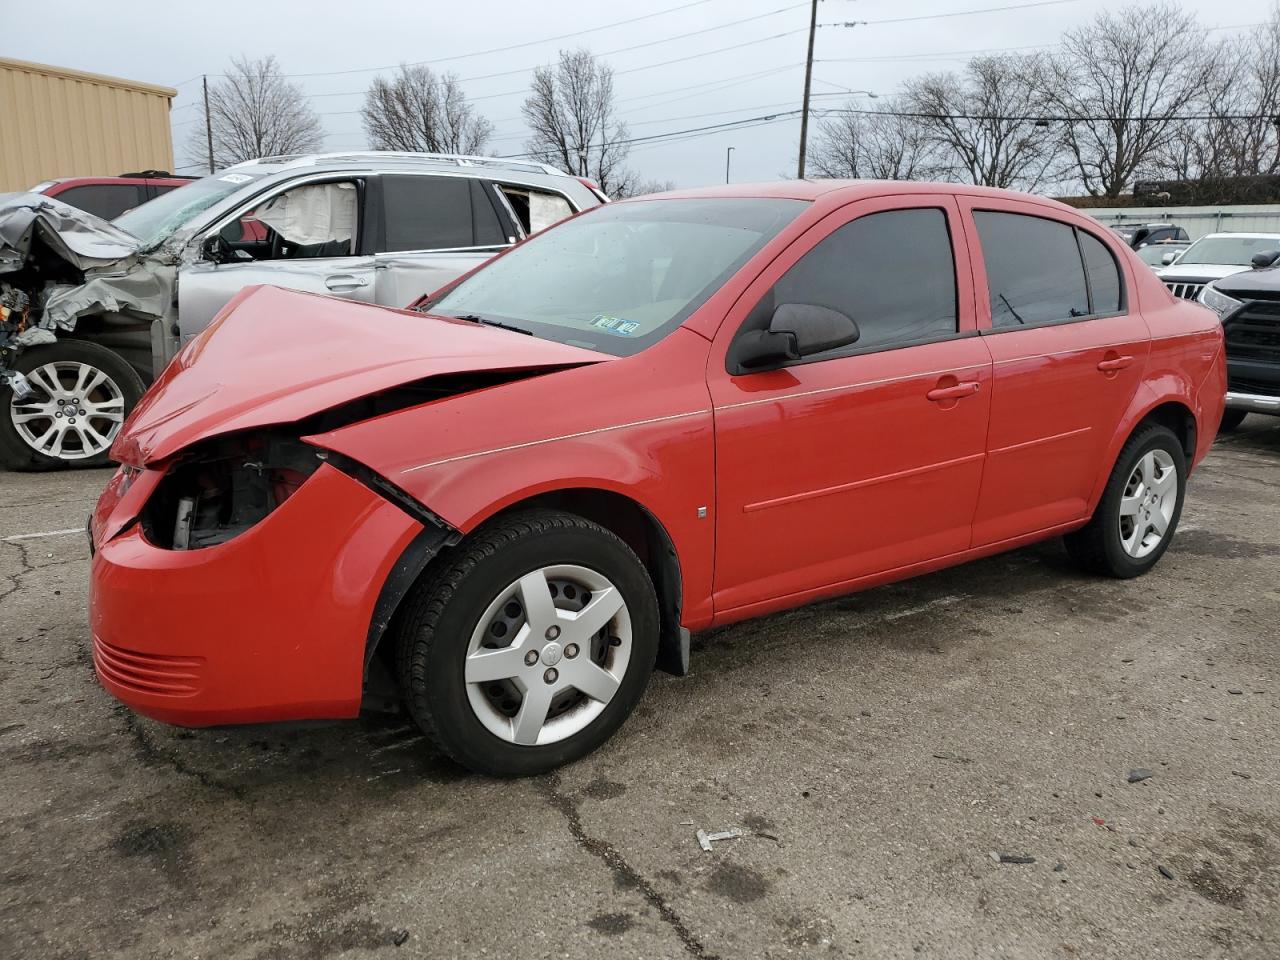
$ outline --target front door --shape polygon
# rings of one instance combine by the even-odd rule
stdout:
[[[1140,314],[1128,308],[1124,272],[1103,229],[1092,230],[1045,216],[1022,202],[961,197],[961,206],[981,249],[975,271],[980,278],[980,325],[995,365],[986,471],[974,524],[974,546],[982,546],[1083,519],[1098,477],[1111,467],[1102,460],[1142,378],[1149,349],[1149,330]]]
[[[270,284],[297,290],[374,302],[374,257],[362,254],[361,184],[348,179],[287,187],[258,202],[215,228],[220,239],[214,260],[204,258],[180,269],[178,276],[179,332],[183,343],[205,328],[215,315],[240,289],[257,284]]]
[[[708,376],[715,416],[717,493],[715,605],[717,617],[776,609],[819,592],[836,592],[859,579],[968,549],[982,472],[990,400],[991,360],[975,328],[972,277],[953,198],[912,196],[862,201],[829,216],[790,247],[744,294],[719,330]],[[775,309],[785,303],[816,304],[845,313],[860,326],[858,342],[763,373],[735,367],[734,340],[755,329],[766,329]]]

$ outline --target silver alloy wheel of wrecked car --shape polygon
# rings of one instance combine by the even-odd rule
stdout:
[[[1158,448],[1149,451],[1139,459],[1128,479],[1121,497],[1118,522],[1121,543],[1126,553],[1137,560],[1145,557],[1158,547],[1169,527],[1178,501],[1178,476],[1173,459],[1166,451]]]
[[[500,591],[482,614],[469,641],[464,667],[467,695],[474,714],[490,732],[508,742],[521,745],[543,745],[561,741],[589,727],[618,691],[630,662],[633,624],[622,593],[603,575],[586,567],[564,564],[535,569]]]
[[[43,455],[64,460],[80,460],[95,457],[109,449],[124,420],[125,402],[121,387],[105,372],[89,364],[77,361],[54,361],[33,369],[25,375],[33,392],[20,401],[15,396],[10,403],[10,417],[18,434],[29,447]]]

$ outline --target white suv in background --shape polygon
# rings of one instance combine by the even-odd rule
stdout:
[[[1195,241],[1170,265],[1156,272],[1174,295],[1185,299],[1196,300],[1207,283],[1252,268],[1254,256],[1260,253],[1280,251],[1280,233],[1245,233],[1211,233]]]
[[[204,329],[220,309],[244,287],[263,283],[401,308],[455,279],[526,236],[607,199],[594,185],[540,163],[451,155],[369,152],[261,158],[239,164],[173,190],[118,217],[112,224],[44,197],[24,193],[0,203],[0,405],[0,465],[23,470],[103,463],[122,421],[181,345]],[[57,236],[54,245],[32,243],[32,235]]]

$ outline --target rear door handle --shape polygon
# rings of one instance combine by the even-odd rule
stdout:
[[[1098,362],[1097,369],[1103,372],[1112,372],[1122,370],[1126,368],[1132,364],[1134,357],[1126,355],[1122,356],[1117,355],[1115,356],[1110,356]]]
[[[937,387],[926,394],[928,400],[935,402],[962,399],[976,394],[980,389],[980,384],[977,380],[944,387]]]
[[[353,275],[333,275],[326,278],[325,283],[326,287],[331,291],[342,291],[358,289],[367,286],[369,282],[366,278]]]

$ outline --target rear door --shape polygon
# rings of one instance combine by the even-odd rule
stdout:
[[[260,197],[210,228],[201,241],[218,234],[224,251],[220,263],[206,259],[181,267],[178,278],[179,324],[182,343],[204,329],[225,303],[245,286],[264,284],[370,302],[374,300],[374,258],[369,248],[368,192],[363,178],[333,177],[285,185]]]
[[[1122,247],[1108,232],[1056,219],[1042,207],[984,197],[959,197],[974,251],[979,293],[979,323],[993,360],[994,380],[986,465],[974,525],[974,546],[989,544],[1082,519],[1100,471],[1110,468],[1101,460],[1140,382],[1149,351],[1149,331],[1140,313],[1129,308],[1127,259],[1116,256]]]
[[[517,240],[519,234],[501,205],[492,184],[473,177],[408,174],[384,174],[377,178],[380,220],[375,245],[376,303],[403,308],[424,294],[433,292],[497,254]]]
[[[749,613],[784,606],[803,595],[967,549],[982,471],[990,397],[991,362],[975,326],[972,279],[955,201],[950,195],[863,200],[831,215],[798,240],[748,288],[720,329],[707,376],[715,415],[717,492],[715,603],[717,615],[745,608]],[[761,373],[736,369],[732,341],[767,325],[781,303],[809,303],[838,310],[856,320],[862,333],[857,343]]]

